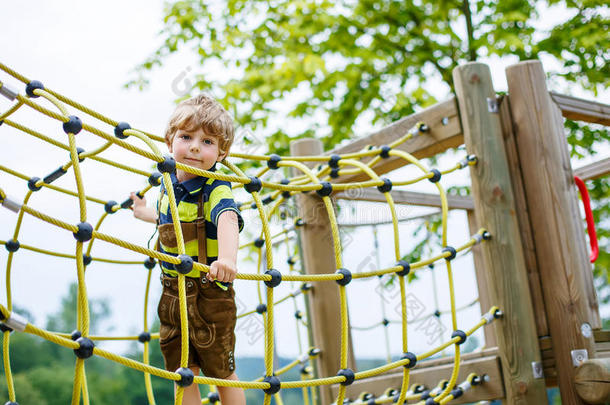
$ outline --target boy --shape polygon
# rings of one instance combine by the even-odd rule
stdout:
[[[232,196],[230,183],[199,176],[178,169],[171,176],[187,255],[192,256],[193,260],[210,265],[210,272],[204,275],[194,269],[186,275],[185,283],[187,300],[189,331],[189,353],[188,366],[196,376],[202,371],[208,377],[236,380],[234,356],[236,309],[232,284],[237,272],[236,265],[238,246],[238,234],[243,227],[243,221]],[[169,150],[177,162],[204,170],[214,171],[216,162],[223,160],[227,156],[234,137],[232,118],[217,101],[203,94],[179,104],[170,119],[164,138]],[[158,308],[160,323],[160,344],[167,370],[174,371],[180,367],[181,341],[177,273],[173,264],[161,261],[163,291]],[[162,183],[157,210],[147,207],[145,199],[132,194],[134,216],[139,219],[159,225],[159,251],[176,256],[178,252],[176,237],[173,228],[168,195]],[[246,404],[243,389],[219,386],[218,390],[222,404]],[[202,404],[198,384],[192,384],[184,389],[183,405]]]

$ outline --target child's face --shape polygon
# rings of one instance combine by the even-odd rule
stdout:
[[[207,135],[200,127],[197,130],[191,131],[179,129],[176,133],[171,143],[168,147],[175,160],[180,163],[204,170],[209,170],[218,161],[220,161],[226,156],[220,152],[218,138]],[[177,169],[177,176],[179,181],[184,181],[196,177],[196,175]]]

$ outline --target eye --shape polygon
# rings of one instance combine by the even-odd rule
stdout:
[[[190,135],[186,134],[181,134],[180,137],[181,139],[188,140],[191,138]]]
[[[204,139],[203,142],[204,144],[211,145],[213,144],[213,141],[210,139]]]

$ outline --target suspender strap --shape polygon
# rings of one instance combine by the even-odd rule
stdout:
[[[205,225],[205,218],[203,206],[203,191],[201,191],[199,195],[198,206],[198,216],[196,220],[197,233],[198,245],[198,260],[200,263],[207,264],[207,248],[206,243],[207,241]]]

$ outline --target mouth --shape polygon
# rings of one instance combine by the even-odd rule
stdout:
[[[195,163],[201,163],[201,161],[197,159],[189,158],[185,158],[184,160],[188,162]]]

